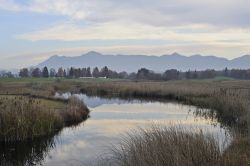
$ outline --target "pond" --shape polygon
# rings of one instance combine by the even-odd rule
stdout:
[[[1,145],[0,155],[2,155],[2,163],[29,165],[49,165],[53,166],[80,165],[91,165],[101,157],[105,157],[108,153],[109,149],[112,144],[117,144],[123,135],[127,132],[138,127],[146,127],[154,123],[168,125],[176,125],[193,130],[204,129],[205,132],[211,133],[217,137],[221,143],[223,143],[227,132],[215,119],[212,119],[196,116],[197,107],[171,102],[148,101],[142,100],[126,100],[116,98],[112,99],[96,97],[89,97],[83,94],[76,94],[74,95],[83,100],[91,110],[89,119],[75,127],[64,128],[61,132],[51,136],[34,141],[30,141],[19,143],[13,143],[9,145]],[[67,98],[71,96],[70,92],[60,95],[56,93],[56,97]],[[199,111],[210,111],[205,109]]]

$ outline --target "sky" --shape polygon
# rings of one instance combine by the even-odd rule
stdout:
[[[209,55],[214,55],[231,59],[250,53],[250,0],[211,0],[207,1],[195,0],[0,0],[0,68],[18,68],[37,64],[51,56],[56,54],[70,56],[78,56],[90,51],[96,51],[105,54],[133,54],[158,55],[170,54],[174,52],[189,56],[194,54]]]

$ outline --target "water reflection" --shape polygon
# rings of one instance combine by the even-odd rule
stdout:
[[[110,98],[104,98],[95,96],[91,96],[91,97],[84,94],[74,94],[67,92],[69,93],[61,93],[63,94],[57,93],[55,94],[55,98],[69,99],[68,98],[73,95],[79,98],[84,101],[87,105],[88,107],[93,108],[100,106],[104,104],[128,104],[141,103],[145,103],[146,101],[135,99],[128,99]]]
[[[0,165],[16,165],[20,166],[23,165],[42,165],[44,160],[48,155],[49,151],[55,147],[55,141],[57,133],[53,135],[35,139],[33,140],[28,140],[20,142],[2,143],[0,145]]]
[[[80,98],[91,108],[90,117],[87,121],[74,128],[64,128],[55,140],[53,136],[48,139],[43,139],[34,144],[29,142],[21,144],[17,148],[15,144],[3,146],[5,150],[1,150],[2,162],[8,162],[14,165],[30,165],[34,163],[36,164],[57,166],[76,165],[86,165],[93,164],[98,157],[103,157],[107,155],[107,150],[111,144],[115,144],[119,142],[121,135],[137,127],[144,127],[155,123],[169,125],[170,123],[173,125],[180,125],[191,130],[196,130],[197,128],[206,130],[218,137],[218,138],[222,143],[225,138],[225,130],[221,128],[216,119],[212,120],[208,118],[198,117],[195,114],[197,108],[193,106],[184,105],[176,103],[170,103],[154,102],[135,100],[107,99],[96,97],[89,97],[83,94],[76,94],[76,96]],[[67,93],[65,94],[56,94],[56,97],[67,98],[73,94]],[[28,150],[24,148],[28,146]],[[203,111],[209,111],[204,109],[203,109]]]

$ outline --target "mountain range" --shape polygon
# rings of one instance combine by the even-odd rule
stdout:
[[[213,56],[202,56],[200,55],[186,56],[175,53],[168,55],[157,56],[135,55],[111,55],[103,54],[96,52],[92,51],[87,53],[80,56],[70,57],[54,55],[49,58],[36,66],[41,68],[45,66],[49,68],[53,68],[57,69],[60,67],[66,68],[73,67],[81,68],[86,67],[97,67],[101,68],[108,65],[108,68],[118,71],[136,72],[139,68],[147,68],[151,70],[160,72],[169,69],[176,69],[184,71],[191,70],[201,70],[210,69],[221,70],[225,68],[234,69],[250,69],[250,55],[246,55],[230,60],[224,58]]]

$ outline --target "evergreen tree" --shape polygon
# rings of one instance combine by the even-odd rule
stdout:
[[[67,77],[67,73],[65,69],[63,71],[63,77]]]
[[[92,77],[91,71],[90,67],[88,67],[86,73],[86,77]]]
[[[48,78],[49,76],[48,68],[45,66],[43,69],[42,73],[42,77]]]
[[[108,67],[106,66],[102,68],[101,72],[101,76],[104,77],[108,77],[109,71]]]
[[[55,77],[56,75],[56,71],[53,67],[52,69],[51,67],[49,75],[51,77]]]
[[[99,67],[95,67],[92,73],[93,77],[98,78],[100,76],[100,72],[98,68]]]
[[[61,68],[59,68],[57,73],[57,77],[63,77],[64,74],[62,66]]]
[[[228,70],[227,66],[224,70],[224,76],[228,77],[226,76],[230,75],[228,74]]]
[[[72,78],[74,77],[74,68],[72,66],[69,71],[69,77]]]

